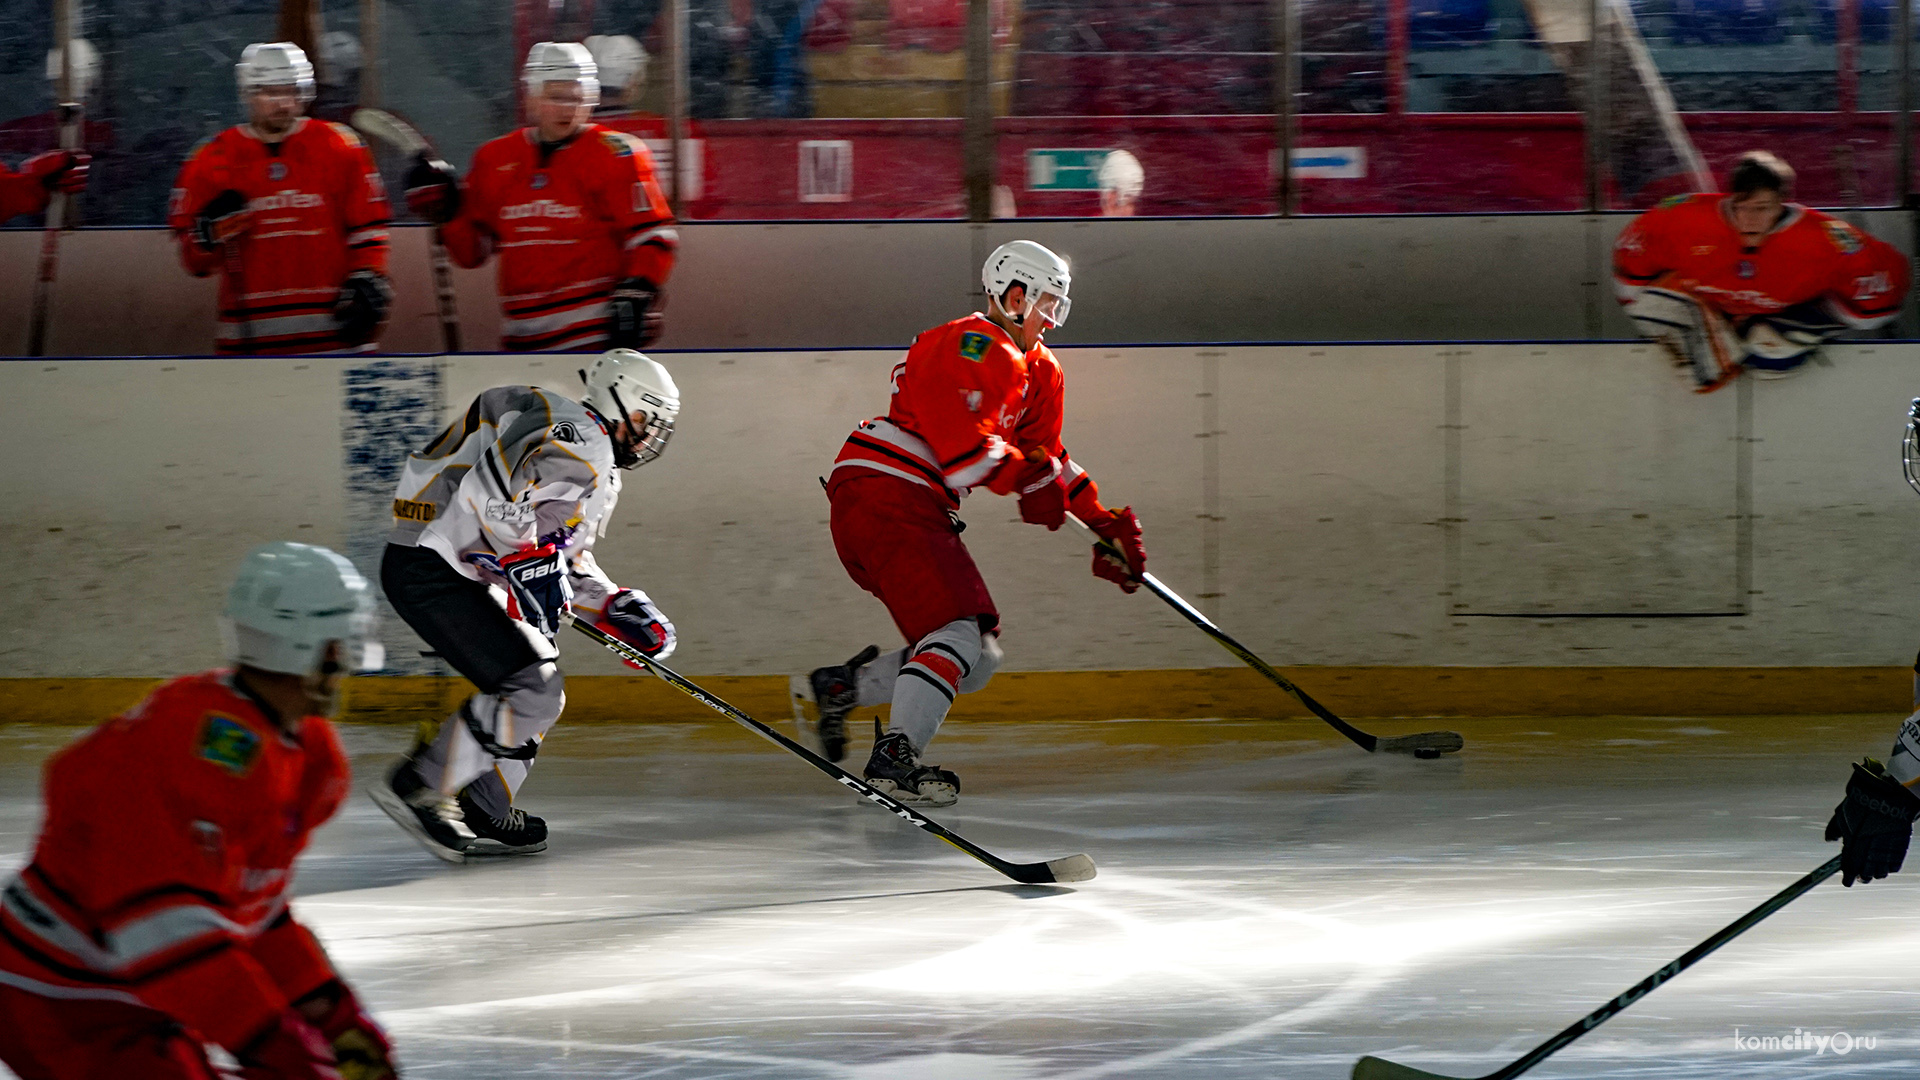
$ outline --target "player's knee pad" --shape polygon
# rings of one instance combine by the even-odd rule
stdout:
[[[976,692],[984,687],[995,672],[1004,655],[995,633],[988,632],[980,634],[981,646],[980,656],[969,673],[959,682],[959,693],[966,694]]]
[[[1843,332],[1845,328],[1820,301],[1809,301],[1771,314],[1754,317],[1741,328],[1741,340],[1747,354],[1744,361],[1747,367],[1763,371],[1782,373],[1796,369],[1808,361],[1822,344]]]
[[[1625,307],[1625,312],[1643,337],[1662,340],[1700,333],[1701,313],[1699,302],[1685,293],[1657,287],[1645,287]]]
[[[933,631],[915,644],[901,669],[901,678],[916,678],[931,684],[950,700],[961,691],[962,684],[972,675],[982,656],[982,636],[977,622],[970,618],[955,620]]]
[[[555,664],[544,661],[522,669],[506,679],[495,694],[476,694],[461,708],[460,717],[476,742],[492,757],[513,760],[529,760],[537,754],[541,739],[558,719],[564,707],[564,680]]]

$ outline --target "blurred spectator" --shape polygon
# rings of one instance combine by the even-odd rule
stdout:
[[[1121,149],[1109,152],[1103,160],[1098,175],[1102,216],[1134,216],[1144,185],[1144,171],[1137,158],[1131,152]]]
[[[820,0],[756,0],[749,28],[749,53],[752,81],[757,97],[755,115],[766,117],[809,117],[812,113],[811,78],[802,56],[801,43],[808,23]]]
[[[583,43],[597,63],[600,81],[600,102],[594,109],[595,114],[620,114],[634,111],[648,71],[649,55],[636,38],[625,34],[588,36]]]

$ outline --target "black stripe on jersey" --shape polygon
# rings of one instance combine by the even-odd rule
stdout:
[[[950,704],[955,698],[955,691],[940,679],[925,671],[908,665],[902,668],[902,675],[910,675],[924,681],[938,690]]]
[[[910,466],[933,481],[938,488],[945,490],[945,480],[931,465],[886,443],[860,436],[856,433],[850,436],[848,441],[889,458]]]
[[[1069,488],[1067,494],[1069,500],[1076,498],[1093,483],[1089,474],[1083,473]]]
[[[591,346],[605,339],[607,320],[600,317],[591,317],[564,329],[537,335],[508,337],[507,341],[510,349],[521,351],[542,351],[569,342],[585,346]]]
[[[946,471],[952,471],[962,463],[985,452],[987,444],[983,439],[976,447],[948,461],[941,463],[941,470]]]
[[[496,484],[502,498],[512,500],[511,490],[506,482],[501,476],[498,466],[494,463],[494,449],[490,447],[482,452],[482,459],[486,464],[488,473]]]
[[[0,918],[0,938],[33,962],[46,970],[75,981],[117,986],[127,986],[127,980],[81,967],[75,967],[48,955],[22,935],[17,934],[7,927],[5,918]]]
[[[431,457],[452,437],[457,433],[459,438],[454,445],[459,445],[477,429],[479,422],[480,398],[476,397],[470,405],[461,423],[457,426],[451,425],[423,451],[423,456]]]
[[[1616,269],[1615,273],[1617,277],[1636,284],[1643,284],[1650,283],[1666,271],[1657,271],[1652,274],[1642,276],[1629,273]]]

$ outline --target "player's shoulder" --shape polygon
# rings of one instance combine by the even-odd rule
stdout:
[[[923,332],[916,340],[916,348],[934,352],[943,358],[950,355],[971,363],[985,363],[1010,360],[1017,363],[1021,358],[1020,352],[1004,331],[981,313],[975,312]]]
[[[146,699],[110,722],[109,729],[145,737],[156,753],[178,758],[180,754],[223,773],[242,778],[251,773],[271,734],[270,725],[256,704],[233,684],[231,671],[215,670],[170,680],[154,690]]]
[[[1717,218],[1719,214],[1719,204],[1724,196],[1717,193],[1684,193],[1670,196],[1661,200],[1641,215],[1643,221],[1680,222],[1709,216]]]
[[[533,145],[524,128],[517,128],[512,131],[484,142],[474,153],[468,175],[470,180],[490,173],[510,173],[532,159]]]
[[[587,125],[579,137],[579,142],[600,155],[611,158],[638,158],[646,161],[650,155],[645,142],[637,136],[597,123]]]
[[[334,148],[355,151],[365,149],[365,143],[359,134],[350,126],[339,122],[315,120],[310,119],[299,134]]]
[[[216,162],[230,158],[235,152],[254,140],[240,126],[236,125],[204,137],[189,150],[185,159],[189,165]]]
[[[1870,239],[1869,235],[1847,222],[1826,212],[1790,203],[1787,211],[1797,217],[1779,230],[1784,234],[1791,233],[1804,244],[1844,256],[1854,255],[1867,247]]]

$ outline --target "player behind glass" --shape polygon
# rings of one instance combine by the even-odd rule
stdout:
[[[882,656],[871,646],[842,665],[825,667],[791,680],[795,708],[804,723],[811,711],[815,734],[830,760],[845,756],[847,714],[855,708],[891,702],[891,724],[876,740],[864,772],[869,782],[904,802],[951,805],[961,786],[954,772],[920,762],[956,696],[983,688],[1000,662],[999,617],[984,581],[960,537],[959,502],[974,488],[1018,496],[1021,520],[1058,530],[1069,510],[1127,553],[1124,562],[1094,553],[1093,572],[1132,593],[1145,564],[1140,525],[1131,507],[1113,511],[1099,504],[1096,485],[1061,445],[1065,385],[1060,363],[1041,338],[1068,317],[1070,274],[1065,260],[1036,242],[1016,240],[993,251],[982,272],[990,308],[921,333],[894,372],[889,413],[856,427],[837,457],[827,487],[834,546],[853,581],[882,601],[909,645]]]
[[[222,354],[290,354],[371,351],[390,308],[392,292],[387,277],[389,204],[370,152],[349,127],[303,116],[314,95],[313,68],[302,50],[289,42],[249,44],[236,67],[239,95],[249,120],[200,143],[189,155],[173,188],[169,217],[187,270],[198,278],[221,272],[216,350]]]
[[[19,215],[36,214],[46,211],[52,192],[57,191],[76,196],[85,189],[90,169],[91,156],[84,151],[57,149],[35,155],[23,161],[17,172],[0,163],[0,225]]]
[[[503,315],[502,347],[510,350],[565,351],[646,347],[659,337],[661,292],[672,270],[678,242],[674,220],[656,180],[651,155],[642,141],[588,120],[600,96],[596,64],[583,44],[542,41],[531,48],[523,71],[526,106],[534,125],[487,142],[477,151],[462,184],[446,162],[422,156],[406,178],[408,205],[425,220],[442,225],[449,253],[462,267],[477,268],[498,253],[497,284]]]
[[[1696,392],[1717,390],[1747,370],[1761,377],[1784,377],[1812,359],[1822,343],[1846,331],[1879,327],[1897,317],[1909,284],[1908,260],[1891,246],[1823,212],[1791,202],[1794,171],[1771,153],[1757,151],[1743,155],[1730,175],[1730,192],[1673,196],[1635,219],[1615,241],[1614,272],[1617,296],[1642,335],[1661,345]]]
[[[256,549],[243,560],[224,609],[234,667],[177,678],[51,758],[44,769],[45,819],[32,861],[0,891],[0,1059],[24,1080],[119,1078],[214,1080],[232,1075],[209,1062],[204,1043],[227,1049],[250,1080],[378,1080],[395,1076],[388,1039],[332,965],[316,938],[291,913],[292,863],[349,792],[348,765],[331,723],[348,671],[379,666],[378,645],[368,644],[374,602],[371,587],[346,559],[324,548],[280,541]]]
[[[581,372],[586,391],[579,402],[535,386],[503,386],[482,392],[446,430],[406,461],[393,504],[395,522],[381,568],[382,587],[393,608],[445,661],[475,685],[477,692],[417,744],[370,793],[383,809],[435,856],[454,863],[476,855],[530,854],[546,849],[547,824],[513,804],[544,738],[561,714],[565,699],[554,637],[569,615],[586,618],[654,658],[665,659],[676,645],[675,629],[643,591],[613,585],[590,552],[604,532],[621,490],[620,472],[655,460],[668,444],[679,409],[679,392],[665,368],[639,353],[616,348]]]

